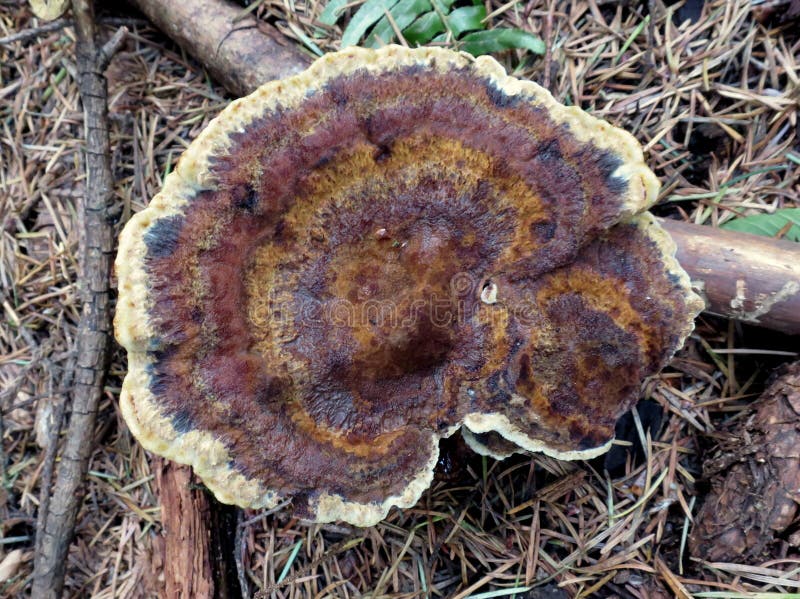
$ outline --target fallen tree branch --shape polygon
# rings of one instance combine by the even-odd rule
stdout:
[[[663,223],[678,245],[678,259],[706,296],[708,312],[792,334],[800,334],[800,244],[709,228],[664,219]],[[306,66],[309,59],[280,45],[278,54],[269,53],[275,42],[245,39],[227,35],[235,25],[231,22],[241,11],[223,0],[130,0],[177,42],[204,64],[213,73],[222,73],[218,80],[236,95],[246,95],[268,80],[296,72]],[[247,51],[250,43],[262,43],[257,51]],[[220,52],[212,51],[224,38]]]
[[[661,223],[674,239],[678,247],[677,258],[700,288],[708,312],[793,335],[800,335],[800,244],[677,221],[663,219]]]
[[[95,417],[105,381],[111,344],[111,321],[109,301],[109,283],[114,247],[114,233],[109,211],[112,202],[113,180],[110,168],[107,108],[107,87],[103,73],[111,57],[122,42],[126,29],[120,29],[104,47],[98,47],[91,0],[73,0],[72,6],[77,38],[76,53],[81,101],[84,109],[86,148],[85,152],[86,176],[85,198],[82,205],[84,235],[80,260],[83,306],[76,342],[77,354],[71,405],[71,416],[52,497],[40,503],[50,509],[40,517],[41,526],[37,530],[37,551],[35,555],[32,596],[39,598],[56,598],[62,595],[68,550],[73,536],[77,514],[83,498],[82,486],[94,444]],[[50,493],[49,488],[42,486],[43,499]]]
[[[311,58],[286,41],[274,27],[256,20],[250,13],[241,19],[242,9],[222,0],[129,0],[173,40],[204,65],[215,79],[236,96],[246,95],[265,82],[285,77],[300,72],[311,62]]]

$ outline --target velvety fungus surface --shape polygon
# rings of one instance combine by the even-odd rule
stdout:
[[[351,49],[325,57],[300,76],[270,84],[228,107],[192,145],[149,208],[135,216],[122,233],[117,268],[121,288],[115,329],[131,363],[120,402],[131,430],[147,448],[192,465],[221,500],[252,507],[269,506],[291,496],[298,514],[319,521],[343,519],[362,526],[380,520],[392,505],[411,506],[430,482],[439,439],[466,425],[475,450],[494,455],[522,448],[565,458],[591,457],[608,447],[617,416],[635,402],[643,378],[658,371],[681,345],[700,306],[666,236],[645,211],[659,188],[633,137],[573,108],[562,107],[537,85],[507,77],[497,63],[442,50],[390,47],[377,51]]]

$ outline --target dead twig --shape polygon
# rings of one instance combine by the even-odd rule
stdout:
[[[26,42],[39,36],[59,30],[74,25],[71,19],[62,18],[51,22],[46,23],[36,27],[29,28],[4,37],[0,37],[0,45],[9,45],[19,42]],[[99,23],[118,27],[127,26],[139,26],[146,25],[147,22],[141,19],[131,18],[124,18],[106,17],[108,18],[97,19]]]
[[[164,567],[160,579],[160,594],[166,597],[200,597],[225,596],[220,592],[224,585],[224,580],[215,580],[210,526],[212,525],[211,502],[208,492],[194,483],[191,468],[157,457],[153,459],[152,468],[155,475],[155,491],[161,501],[161,514],[164,533],[163,560]]]
[[[59,395],[61,399],[56,407],[49,442],[45,452],[41,483],[42,490],[39,507],[37,514],[37,532],[35,546],[37,553],[41,553],[41,545],[44,535],[37,533],[44,529],[46,519],[49,509],[51,497],[49,491],[51,486],[55,463],[58,451],[58,441],[63,424],[67,404],[65,397],[72,383],[75,367],[75,360],[73,357],[68,363],[62,386],[59,390]]]
[[[249,585],[247,578],[244,561],[244,532],[245,526],[244,511],[238,510],[237,524],[235,533],[234,544],[234,557],[237,571],[237,575],[240,588],[243,597],[250,597],[250,592]]]
[[[59,30],[70,25],[70,20],[61,18],[51,22],[45,23],[39,26],[24,30],[4,37],[0,37],[0,45],[9,45],[18,42],[24,42],[43,34]]]
[[[553,27],[553,19],[554,5],[552,2],[549,7],[545,21],[543,34],[546,47],[544,59],[544,71],[542,84],[545,89],[551,90],[551,68],[553,63],[552,59],[553,41],[553,37],[552,33]]]
[[[87,180],[85,201],[82,207],[85,234],[81,259],[83,270],[83,309],[78,330],[75,378],[72,396],[70,422],[56,483],[46,512],[40,518],[41,526],[37,531],[37,553],[35,559],[32,592],[33,597],[60,597],[63,586],[68,550],[73,534],[76,517],[83,496],[81,489],[92,450],[95,420],[98,403],[103,391],[109,356],[111,324],[109,301],[109,279],[112,261],[114,237],[109,211],[112,202],[113,182],[110,166],[107,109],[107,87],[103,72],[125,36],[126,29],[120,28],[104,47],[98,47],[92,3],[87,0],[74,0],[72,4],[77,40],[77,58],[80,94],[84,108],[86,148],[85,157]],[[50,490],[43,486],[41,495],[46,496]]]

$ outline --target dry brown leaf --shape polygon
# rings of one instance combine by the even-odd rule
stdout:
[[[29,3],[34,14],[38,17],[45,20],[54,20],[62,16],[66,11],[69,5],[69,0],[29,0]]]
[[[23,560],[23,551],[20,549],[15,549],[8,553],[4,559],[0,563],[0,583],[6,582],[15,576]]]

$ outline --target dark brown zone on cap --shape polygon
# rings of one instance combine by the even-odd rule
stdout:
[[[503,407],[466,400],[457,377],[484,376],[486,365],[504,361],[517,338],[527,339],[524,328],[512,320],[504,344],[494,347],[488,340],[502,338],[490,325],[469,321],[458,327],[412,327],[390,342],[380,337],[374,350],[363,351],[370,335],[354,340],[341,331],[332,337],[294,317],[288,327],[299,337],[276,340],[270,356],[252,350],[270,343],[253,337],[253,321],[243,307],[254,304],[241,273],[250,273],[256,254],[266,247],[288,256],[276,273],[256,274],[266,281],[286,277],[311,299],[324,299],[346,263],[336,264],[337,257],[362,243],[366,255],[378,244],[416,243],[418,260],[407,259],[396,278],[388,277],[382,297],[396,293],[404,276],[425,302],[435,295],[446,297],[450,280],[459,273],[469,273],[479,285],[484,274],[498,274],[503,294],[515,286],[535,292],[534,277],[571,261],[584,243],[615,221],[627,184],[611,176],[620,162],[614,154],[577,141],[565,126],[553,123],[545,109],[506,95],[487,81],[464,72],[436,73],[422,67],[377,76],[359,73],[334,80],[295,108],[266,114],[235,135],[227,153],[212,160],[217,189],[199,192],[181,217],[162,219],[149,231],[147,267],[152,279],[153,316],[160,332],[152,389],[180,430],[195,428],[214,432],[231,447],[236,469],[281,493],[324,490],[358,501],[379,501],[403,488],[425,466],[431,435],[459,421],[467,409]],[[385,188],[359,184],[363,163],[347,169],[347,157],[368,147],[373,165],[390,164],[401,147],[416,136],[441,139],[485,157],[490,169],[481,175],[495,182],[519,178],[524,189],[498,191],[499,183],[459,196],[451,178],[423,177],[398,201],[395,185]],[[588,419],[572,419],[571,407],[585,408],[571,388],[525,408],[546,419],[535,430],[537,437],[552,438],[557,448],[574,449],[574,443],[603,443],[610,433],[593,431]],[[302,203],[326,186],[343,191],[345,212],[331,203],[307,206]],[[533,357],[532,349],[509,356],[530,355],[532,377],[562,364]],[[385,272],[366,263],[351,276],[367,285]],[[589,322],[605,322],[602,315],[585,315],[579,299],[569,299],[567,311]],[[603,424],[628,398],[603,398]],[[600,329],[612,339],[617,353],[625,335],[606,322]],[[559,302],[551,302],[539,319],[550,324],[559,320]],[[502,214],[491,213],[509,192],[518,194]],[[310,231],[296,227],[297,219],[312,221],[326,223]],[[455,154],[445,156],[455,173],[465,166]],[[492,308],[477,303],[477,292],[465,302],[468,310]],[[500,376],[512,392],[521,374]],[[309,371],[321,379],[304,384],[302,376]],[[326,181],[314,177],[324,170],[335,179]],[[636,358],[629,352],[617,361],[627,364]],[[359,412],[371,415],[358,423],[351,420]],[[530,416],[522,410],[511,413],[513,419]],[[381,228],[397,238],[379,239]],[[568,433],[550,430],[566,424]],[[433,239],[439,248],[422,247]]]

